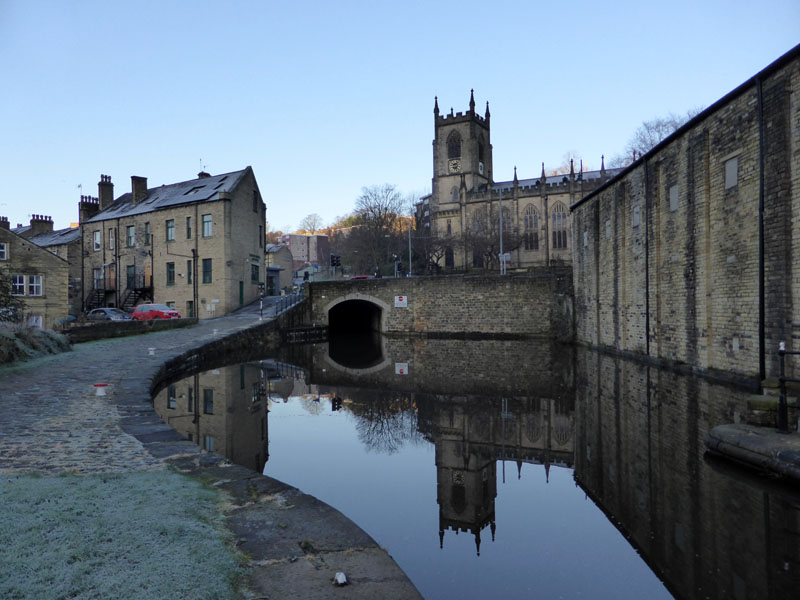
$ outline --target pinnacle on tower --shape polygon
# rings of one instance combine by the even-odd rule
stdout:
[[[435,115],[439,116],[438,97],[439,96],[435,96],[435,103],[433,111]]]
[[[490,116],[489,106],[489,102],[487,100],[486,104],[485,119],[488,120],[489,120]]]
[[[514,183],[518,183],[517,171],[517,167],[515,165],[514,167],[514,180],[513,178]]]
[[[546,181],[546,177],[545,172],[544,162],[542,162],[541,181],[544,183]]]
[[[601,155],[601,174],[604,175],[606,175],[605,174],[604,155]]]
[[[574,168],[574,162],[572,158],[570,158],[570,178],[573,179],[574,179],[574,173],[575,175]]]
[[[469,107],[470,112],[474,114],[475,106],[474,95],[474,91],[475,90],[471,89]]]

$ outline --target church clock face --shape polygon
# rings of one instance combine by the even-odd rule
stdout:
[[[451,159],[448,163],[449,172],[453,173],[457,173],[461,172],[461,163],[460,159]]]

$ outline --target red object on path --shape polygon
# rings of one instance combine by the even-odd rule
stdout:
[[[109,385],[106,383],[95,383],[94,386],[96,390],[96,395],[99,396],[104,396],[105,394],[105,388]]]

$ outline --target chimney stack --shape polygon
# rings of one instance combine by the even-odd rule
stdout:
[[[81,195],[79,205],[79,222],[83,223],[95,216],[99,211],[99,198],[94,198],[88,195]]]
[[[34,214],[31,218],[30,223],[30,227],[25,236],[27,239],[43,233],[49,233],[53,231],[53,222],[51,217],[47,216]]]
[[[103,210],[109,207],[114,202],[114,187],[110,176],[106,175],[102,175],[98,186],[99,210]]]
[[[10,224],[8,218],[4,216],[0,216],[0,229],[10,230]]]
[[[148,195],[147,182],[147,177],[131,176],[132,198],[132,203],[134,206],[145,199]]]
[[[211,177],[210,173],[204,171],[200,171],[197,175],[197,177],[198,179],[207,178]]]

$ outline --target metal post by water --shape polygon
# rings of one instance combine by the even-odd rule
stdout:
[[[788,433],[788,411],[786,395],[785,360],[786,351],[785,348],[785,342],[781,341],[779,345],[780,371],[779,379],[780,389],[780,394],[778,410],[778,431],[782,433]]]

